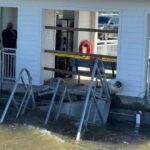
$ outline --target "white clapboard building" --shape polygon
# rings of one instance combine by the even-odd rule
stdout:
[[[117,79],[123,83],[123,90],[119,94],[124,96],[143,97],[146,90],[147,84],[147,71],[148,57],[149,45],[150,23],[150,1],[148,0],[81,0],[13,0],[0,0],[0,32],[6,27],[7,22],[13,22],[15,27],[18,32],[17,44],[16,57],[16,76],[23,67],[29,69],[33,78],[33,85],[42,85],[44,80],[52,76],[53,73],[44,72],[43,67],[47,65],[50,67],[54,67],[54,57],[44,53],[44,49],[48,49],[55,50],[55,30],[49,30],[45,29],[45,26],[56,26],[56,10],[70,10],[78,12],[75,17],[79,21],[75,24],[78,26],[83,27],[95,28],[97,22],[95,18],[96,14],[95,12],[101,11],[104,12],[118,12],[119,14],[118,46],[117,59]],[[78,35],[78,39],[83,38],[82,36],[89,36],[89,35],[79,33],[82,35]],[[92,40],[94,40],[95,35],[90,35],[89,39],[93,36]]]

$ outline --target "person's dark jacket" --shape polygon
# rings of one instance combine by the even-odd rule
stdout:
[[[2,35],[2,39],[3,47],[6,48],[16,48],[17,35],[17,31],[16,30],[12,30],[11,32],[11,30],[7,28],[8,29],[3,30]]]

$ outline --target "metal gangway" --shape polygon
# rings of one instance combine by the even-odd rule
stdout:
[[[3,122],[10,107],[12,103],[13,103],[17,111],[16,118],[20,117],[19,116],[24,114],[29,104],[29,101],[33,102],[32,103],[32,108],[35,108],[35,102],[33,90],[32,83],[32,78],[29,72],[26,68],[25,68],[21,69],[21,70],[17,79],[10,95],[8,99],[5,107],[0,118],[0,123],[4,123]],[[18,88],[21,83],[23,86],[23,98],[20,100],[15,99],[15,95],[17,92],[17,88]]]
[[[68,101],[69,99],[70,105],[70,109],[68,113],[70,113],[71,109],[71,107],[72,101],[70,96],[66,85],[65,82],[62,78],[58,78],[54,79],[51,79],[52,82],[48,83],[50,84],[40,90],[38,93],[39,98],[40,96],[44,96],[50,94],[52,94],[52,97],[50,97],[50,102],[48,108],[48,109],[44,123],[46,126],[47,124],[49,119],[51,114],[52,114],[52,109],[54,108],[56,110],[56,114],[55,119],[58,120],[60,115],[64,100],[65,100],[65,96]],[[55,104],[57,100],[58,108],[55,107]],[[57,96],[61,97],[60,98],[59,100]]]
[[[109,88],[107,83],[106,78],[103,62],[99,59],[96,59],[94,65],[93,69],[92,70],[91,79],[88,86],[86,97],[84,103],[84,105],[81,117],[78,128],[76,139],[77,141],[80,140],[81,134],[81,132],[83,128],[83,125],[86,129],[87,127],[89,116],[91,112],[91,105],[94,103],[97,114],[103,125],[105,123],[107,119],[105,119],[104,116],[107,118],[108,117],[111,100]],[[103,114],[100,107],[102,106],[99,103],[99,101],[103,101],[105,102],[104,111],[106,110],[106,114]]]

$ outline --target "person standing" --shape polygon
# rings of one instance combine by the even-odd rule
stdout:
[[[15,70],[16,68],[15,63],[16,61],[14,55],[11,55],[11,53],[16,53],[16,52],[9,49],[16,49],[17,47],[17,32],[13,27],[13,23],[11,22],[10,21],[7,25],[6,30],[5,28],[2,32],[2,45],[5,50],[3,51],[8,53],[10,53],[3,56],[4,61],[3,63],[4,69],[3,67],[4,71],[4,77],[13,78],[15,77]]]
[[[14,48],[14,50],[17,46],[17,32],[13,27],[13,23],[11,22],[10,21],[7,25],[6,29],[3,30],[2,35],[2,40],[3,48]]]

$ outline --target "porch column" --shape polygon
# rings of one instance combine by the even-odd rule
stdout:
[[[75,27],[82,28],[91,28],[96,29],[98,26],[98,14],[97,12],[83,11],[78,11],[80,12],[75,12]],[[75,45],[74,43],[74,50],[78,51],[79,46],[81,41],[86,40],[90,41],[92,44],[94,52],[95,54],[97,51],[97,33],[95,32],[91,33],[93,32],[75,32],[74,37],[75,40],[74,41]]]
[[[121,19],[119,31],[119,39],[118,56],[117,73],[117,77],[123,84],[123,91],[119,94],[121,95],[137,97],[143,97],[145,93],[146,87],[146,78],[147,54],[146,41],[147,37],[146,36],[146,17],[144,13],[140,11],[127,9],[122,12],[122,13],[120,17]]]
[[[49,53],[45,53],[44,51],[45,49],[50,50],[55,50],[56,31],[55,30],[45,29],[45,26],[56,26],[56,14],[54,10],[43,10],[43,18],[42,22],[43,26],[42,39],[42,51],[43,49],[42,54],[42,75],[41,82],[43,82],[53,77],[54,76],[54,72],[46,71],[43,70],[44,67],[55,68],[55,59],[54,55],[53,55]]]
[[[17,76],[18,74],[23,67],[27,68],[30,72],[33,79],[33,84],[36,85],[40,85],[41,83],[41,79],[40,81],[41,75],[41,28],[41,9],[39,8],[34,7],[31,5],[32,6],[27,6],[21,7],[19,14],[19,18],[18,35],[18,40],[17,59],[17,67],[16,65],[17,72]]]

